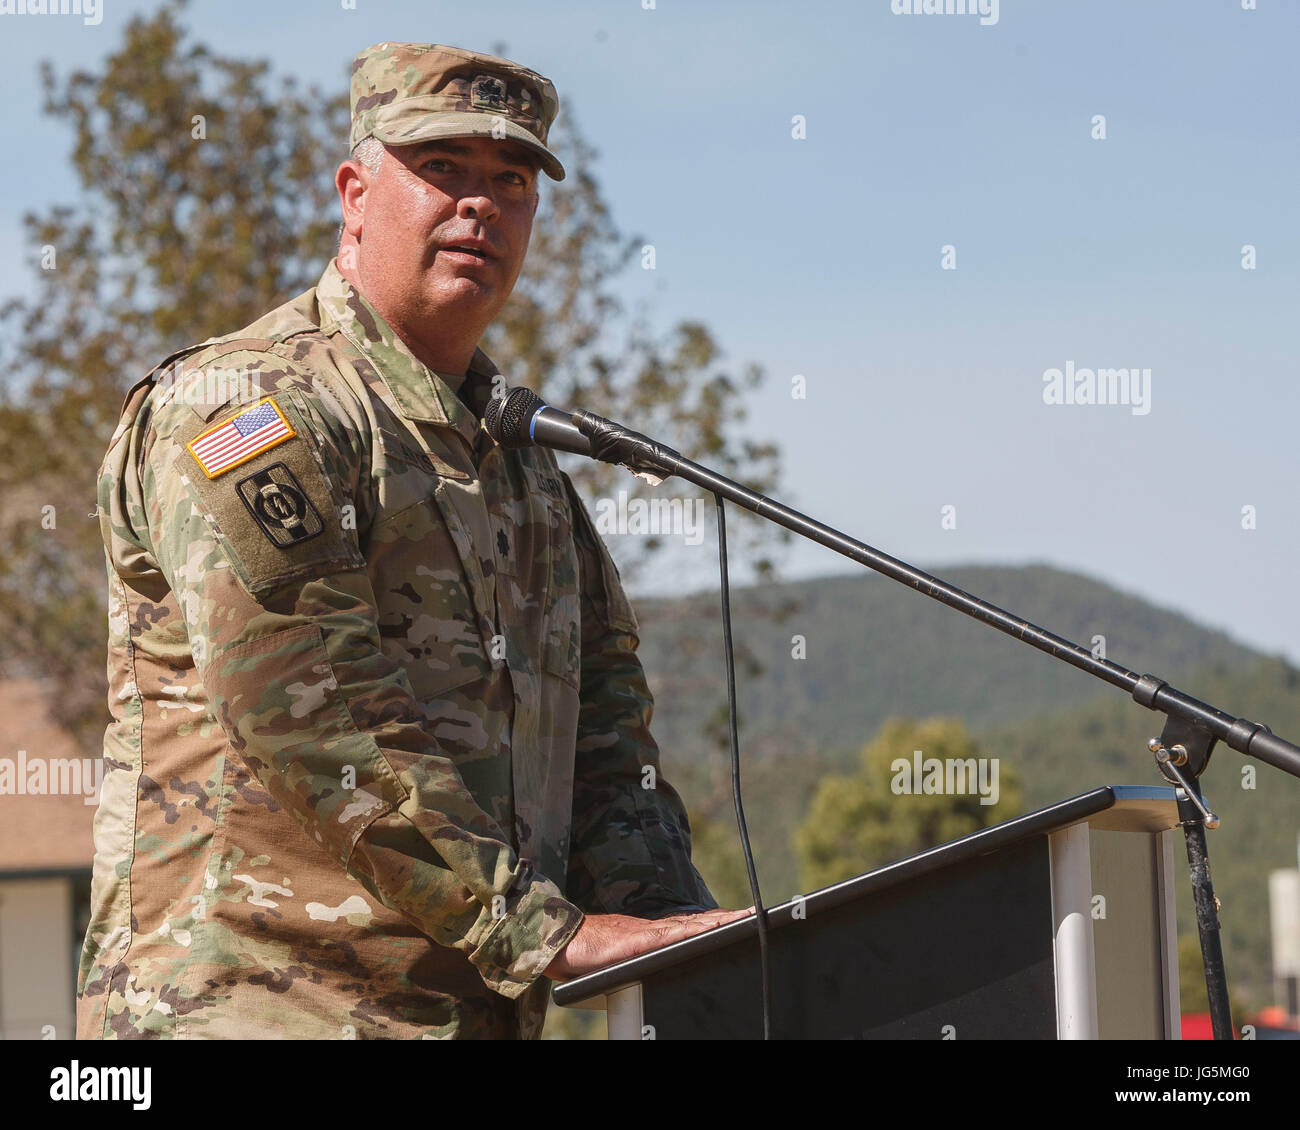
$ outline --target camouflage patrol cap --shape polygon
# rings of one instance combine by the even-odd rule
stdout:
[[[559,99],[550,80],[510,60],[442,45],[384,42],[365,49],[354,59],[351,83],[351,148],[370,135],[390,145],[405,145],[438,139],[485,135],[512,140],[539,154],[544,171],[554,180],[564,180],[565,169],[547,147],[548,131],[559,109]]]

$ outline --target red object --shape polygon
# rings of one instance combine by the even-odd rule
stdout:
[[[1262,1026],[1281,1028],[1288,1028],[1295,1027],[1295,1022],[1290,1019],[1285,1010],[1281,1006],[1273,1005],[1261,1009],[1255,1018],[1255,1022]]]
[[[1186,1040],[1212,1040],[1213,1036],[1211,1018],[1208,1012],[1181,1015],[1181,1039]]]

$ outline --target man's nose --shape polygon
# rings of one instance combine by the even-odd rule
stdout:
[[[476,219],[487,223],[499,216],[500,210],[491,195],[485,182],[465,187],[458,203],[458,215],[462,218]]]

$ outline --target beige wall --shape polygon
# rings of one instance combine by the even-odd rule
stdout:
[[[75,1032],[73,997],[75,989],[71,941],[73,935],[71,879],[59,877],[17,880],[0,880],[0,1039],[72,1039]]]

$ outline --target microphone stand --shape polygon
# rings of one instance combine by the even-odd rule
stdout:
[[[1129,693],[1139,704],[1166,716],[1161,735],[1148,743],[1160,773],[1174,786],[1180,825],[1184,831],[1214,1039],[1234,1039],[1216,905],[1210,874],[1205,829],[1219,827],[1219,818],[1207,808],[1198,783],[1217,741],[1300,778],[1300,747],[1273,734],[1265,725],[1236,717],[1181,692],[1153,674],[1140,675],[983,600],[681,456],[678,452],[605,418],[582,411],[571,413],[571,422],[588,440],[592,457],[624,466],[654,482],[677,476],[905,585]]]

